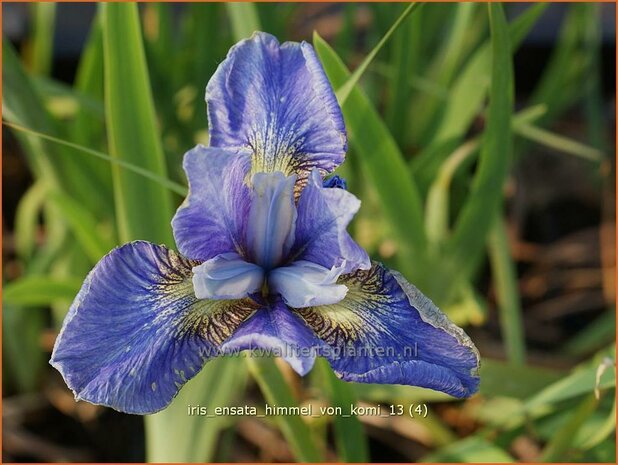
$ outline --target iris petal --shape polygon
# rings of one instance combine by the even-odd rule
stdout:
[[[164,247],[138,240],[113,250],[98,263],[88,276],[70,309],[55,345],[50,363],[59,370],[77,398],[108,406],[124,412],[141,414],[152,413],[167,406],[184,383],[198,373],[206,360],[219,354],[218,345],[258,308],[251,299],[206,301],[195,298],[191,281],[191,268],[197,264]]]
[[[293,196],[294,189],[295,175],[287,177],[280,172],[273,173],[256,173],[252,179],[252,202],[249,214],[247,233],[247,242],[252,253],[253,260],[258,264],[268,269],[280,263],[290,250],[294,237],[295,225],[297,214]]]
[[[357,272],[340,278],[339,283],[347,286],[349,290],[345,299],[333,305],[297,309],[298,313],[305,321],[330,348],[324,354],[339,377],[348,381],[415,385],[441,391],[457,397],[468,397],[478,390],[479,354],[467,335],[450,321],[436,306],[398,273],[390,271],[380,264],[374,263],[370,270]]]
[[[205,261],[223,253],[234,252],[244,255],[246,248],[244,242],[246,227],[246,220],[251,202],[250,190],[246,184],[246,179],[251,158],[245,153],[198,145],[184,156],[183,166],[189,182],[189,194],[177,211],[172,221],[175,240],[179,250],[183,255],[195,260]]]
[[[220,255],[193,268],[193,283],[195,294],[198,299],[236,299],[246,297],[261,289],[264,279],[264,271],[260,266],[244,261],[237,253],[228,253]]]
[[[360,269],[369,269],[371,265],[368,255],[350,236],[346,228],[360,207],[360,201],[352,194],[343,189],[331,188],[324,187],[318,172],[314,170],[300,196],[297,207],[298,217],[296,222],[295,241],[291,253],[295,260],[307,260],[329,268],[336,266],[345,261],[344,274]]]
[[[331,172],[343,161],[346,149],[346,134],[342,114],[331,86],[313,49],[309,44],[288,42],[280,45],[276,38],[269,34],[257,32],[249,39],[241,41],[232,48],[211,79],[206,89],[211,145],[216,147],[247,148],[252,152],[253,173],[263,171],[268,172],[281,171],[286,175],[297,173],[301,182],[313,167],[317,167],[324,173]]]
[[[336,284],[337,280],[345,268],[345,263],[340,266],[329,269],[317,264],[306,261],[297,261],[288,266],[275,269],[268,276],[268,284],[271,291],[281,295],[287,305],[295,308],[333,304],[339,302],[345,297],[348,288],[344,285]]]
[[[235,353],[236,351],[260,349],[266,351],[271,355],[279,356],[286,360],[297,373],[304,375],[310,371],[315,361],[315,357],[323,344],[302,320],[288,309],[281,300],[275,300],[259,310],[253,316],[243,323],[220,348],[225,353]]]

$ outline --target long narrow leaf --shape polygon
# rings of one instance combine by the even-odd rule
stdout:
[[[472,189],[458,219],[451,239],[447,247],[448,260],[455,265],[452,270],[460,280],[472,273],[475,260],[470,258],[480,256],[489,230],[502,198],[502,189],[508,172],[511,152],[511,123],[513,100],[513,76],[511,51],[506,20],[500,4],[488,4],[492,39],[492,68],[490,98],[487,127],[479,160],[479,165]]]
[[[230,20],[234,37],[236,41],[248,38],[256,31],[259,31],[261,28],[258,14],[254,4],[250,2],[233,2],[231,3],[226,3],[226,6]]]
[[[361,423],[358,418],[354,416],[346,417],[337,415],[334,419],[335,438],[339,459],[344,462],[368,462],[369,458],[368,443]],[[330,397],[333,406],[340,406],[346,409],[351,405],[355,405],[357,399],[352,386],[338,379],[325,359],[320,359],[315,361],[321,370],[322,377],[325,384],[323,387]]]
[[[452,137],[462,135],[467,129],[480,108],[487,94],[490,82],[492,51],[492,45],[488,42],[477,49],[452,85],[449,100],[439,126],[434,133],[432,144],[439,143]],[[547,4],[539,3],[531,6],[508,26],[504,24],[505,32],[508,31],[509,39],[513,52],[517,49],[527,34],[547,7]]]
[[[69,227],[82,247],[85,253],[93,264],[97,262],[116,245],[115,241],[101,234],[97,224],[97,220],[91,212],[84,208],[81,204],[65,194],[55,192],[50,194],[50,201],[55,205],[59,212],[69,225]]]
[[[489,253],[498,301],[501,328],[507,355],[512,364],[525,364],[525,343],[521,303],[518,291],[516,272],[509,245],[506,227],[502,218],[498,217],[493,226],[488,240]]]
[[[276,365],[274,359],[267,357],[250,357],[246,358],[251,373],[258,383],[267,402],[272,405],[287,407],[297,406],[290,387],[286,382]],[[284,436],[289,443],[297,459],[303,462],[317,462],[321,461],[321,455],[313,439],[309,428],[299,416],[288,416],[283,415],[275,417]]]
[[[206,463],[214,460],[219,436],[223,428],[230,427],[234,418],[214,415],[214,408],[229,405],[240,396],[246,380],[247,370],[242,360],[229,357],[209,361],[199,374],[182,389],[172,404],[163,411],[148,417],[146,430],[147,438],[147,459],[152,462],[187,462]],[[203,408],[207,408],[207,416],[191,414],[190,407]]]
[[[162,177],[166,176],[165,162],[159,136],[146,65],[136,4],[107,3],[100,5],[103,31],[105,74],[105,99],[109,149],[112,156],[148,170]],[[120,239],[124,241],[141,239],[173,245],[169,223],[172,215],[171,197],[165,188],[145,181],[142,177],[113,165],[112,170],[117,221]]]
[[[342,85],[338,87],[336,93],[340,106],[344,104],[353,89],[358,83],[360,79],[382,47],[386,44],[392,35],[402,23],[412,12],[419,4],[417,3],[411,3],[402,13],[384,35],[378,43],[369,53],[358,67]]]
[[[52,60],[53,56],[53,40],[55,28],[56,11],[57,5],[53,2],[41,2],[30,5],[33,11],[34,23],[31,46],[30,68],[34,74],[49,75],[51,71]]]
[[[3,302],[10,305],[41,306],[50,305],[56,301],[62,299],[73,299],[81,287],[82,282],[82,278],[56,278],[32,275],[25,277],[3,286]]]
[[[105,160],[111,164],[116,165],[130,172],[152,181],[169,190],[183,196],[187,194],[187,188],[184,186],[141,167],[125,161],[123,158],[115,158],[101,152],[51,136],[37,132],[16,124],[4,122],[3,124],[19,132],[23,132],[29,135],[71,148],[78,152]]]
[[[343,108],[344,115],[350,135],[350,140],[366,173],[380,197],[381,204],[402,246],[402,263],[406,268],[402,270],[409,278],[419,279],[418,273],[423,267],[418,265],[424,254],[426,241],[424,231],[422,210],[420,198],[413,180],[408,176],[404,159],[387,127],[360,88],[353,88]],[[342,85],[349,78],[349,72],[334,50],[316,33],[314,33],[314,45],[327,74],[334,87]],[[416,267],[411,265],[416,262]]]

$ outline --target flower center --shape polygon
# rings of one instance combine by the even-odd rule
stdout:
[[[267,271],[281,264],[291,250],[295,237],[295,226],[297,215],[296,207],[294,201],[294,187],[297,175],[287,177],[281,172],[274,173],[256,173],[252,179],[252,199],[246,233],[246,241],[248,248],[249,259]]]
[[[286,177],[282,172],[273,173],[256,173],[252,179],[253,190],[246,235],[248,261],[236,252],[221,254],[193,268],[193,283],[196,297],[202,299],[232,299],[241,298],[257,293],[261,294],[265,297],[281,295],[287,304],[293,307],[303,307],[328,304],[340,301],[348,291],[345,286],[336,284],[337,279],[343,271],[345,263],[331,269],[306,260],[299,260],[282,266],[288,257],[294,243],[297,213],[294,198],[294,189],[296,175]]]

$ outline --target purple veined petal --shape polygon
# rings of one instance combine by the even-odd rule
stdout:
[[[316,355],[324,345],[316,336],[310,328],[279,299],[256,311],[254,315],[245,321],[221,346],[221,351],[225,354],[233,354],[245,350],[261,350],[270,355],[280,356],[299,374],[303,376],[310,371],[314,364]]]
[[[144,414],[156,412],[168,405],[185,382],[197,374],[207,360],[219,354],[218,346],[246,319],[258,308],[251,299],[206,301],[195,298],[191,281],[193,262],[164,247],[141,241],[136,241],[115,249],[103,258],[89,274],[71,307],[55,344],[50,363],[60,372],[77,399],[107,406],[126,413]]]
[[[175,240],[181,254],[191,259],[205,261],[223,253],[234,252],[244,256],[246,252],[244,241],[246,233],[246,221],[251,203],[251,193],[247,184],[250,159],[247,153],[231,151],[223,149],[206,147],[199,145],[185,154],[183,164],[189,183],[189,194],[174,216],[172,223]]]
[[[335,304],[344,298],[348,290],[345,285],[337,284],[338,279],[345,267],[345,262],[340,266],[329,269],[317,264],[306,261],[297,261],[288,266],[277,268],[271,271],[268,276],[268,285],[271,292],[280,294],[287,305],[296,308]]]
[[[336,266],[345,261],[343,275],[359,269],[368,269],[372,266],[368,255],[352,238],[347,231],[347,226],[360,207],[360,201],[352,194],[343,189],[323,187],[318,171],[313,170],[307,184],[302,191],[297,205],[298,217],[296,222],[295,241],[291,254],[294,260],[307,260],[329,268]]]
[[[378,263],[374,263],[370,270],[357,272],[341,277],[339,283],[349,287],[347,297],[337,304],[295,310],[328,346],[328,350],[320,354],[328,359],[336,374],[345,381],[413,385],[441,391],[460,398],[470,396],[478,390],[479,353],[462,329],[453,324],[433,303],[398,273],[390,271]]]
[[[193,285],[195,294],[198,299],[237,299],[246,297],[260,290],[264,281],[264,270],[259,266],[245,261],[237,253],[228,253],[219,255],[193,268]]]
[[[343,117],[332,88],[311,45],[304,43],[287,42],[281,45],[273,35],[257,31],[250,39],[242,40],[231,48],[226,58],[219,66],[206,88],[206,100],[208,107],[210,142],[211,146],[249,149],[253,155],[253,173],[263,171],[267,172],[280,171],[287,175],[297,173],[302,184],[312,167],[318,167],[323,174],[331,172],[343,161],[347,147],[347,141]]]
[[[246,229],[247,233],[246,242],[253,261],[266,269],[270,269],[280,263],[288,254],[294,240],[294,235],[297,213],[294,198],[294,191],[296,176],[292,175],[287,177],[281,172],[267,173],[255,173],[252,178],[252,200]]]

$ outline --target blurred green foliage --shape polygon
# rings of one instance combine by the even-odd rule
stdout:
[[[589,176],[597,176],[609,143],[604,131],[600,90],[599,5],[569,4],[553,53],[532,96],[514,113],[513,55],[547,8],[547,4],[534,4],[508,23],[501,4],[341,4],[341,24],[329,43],[314,32],[313,44],[342,103],[350,140],[348,159],[340,169],[352,191],[366,201],[352,227],[355,237],[375,256],[406,275],[460,325],[482,325],[487,319],[487,304],[476,288],[480,265],[489,258],[507,361],[483,359],[481,393],[461,407],[475,424],[475,430],[460,437],[434,411],[452,398],[415,387],[344,384],[336,378],[326,363],[317,365],[306,389],[328,404],[346,406],[357,401],[391,403],[430,403],[430,416],[419,425],[432,451],[425,461],[513,461],[512,442],[525,433],[542,445],[539,461],[615,461],[615,374],[613,366],[597,376],[604,357],[614,358],[614,309],[577,335],[563,350],[572,357],[595,354],[572,370],[546,369],[526,363],[526,347],[517,277],[505,228],[505,182],[515,166],[535,143],[588,160]],[[24,272],[18,280],[3,284],[3,346],[9,383],[20,392],[37,390],[47,372],[40,342],[49,307],[57,329],[85,275],[110,248],[130,240],[143,239],[173,245],[169,221],[187,185],[181,170],[181,155],[198,142],[207,143],[207,122],[203,100],[204,86],[231,45],[258,28],[276,34],[280,40],[298,39],[292,25],[299,21],[303,4],[185,4],[175,17],[170,4],[101,4],[79,61],[75,82],[70,86],[50,78],[55,4],[32,4],[33,28],[22,57],[3,39],[3,116],[19,142],[35,180],[16,208],[15,250]],[[300,398],[272,359],[220,359],[211,363],[183,389],[171,407],[146,419],[147,459],[155,462],[226,460],[216,454],[217,437],[235,424],[232,418],[187,417],[185,404],[230,405],[241,401],[249,380],[254,379],[268,402],[296,406]],[[276,423],[299,461],[324,460],[325,425],[282,416]],[[367,437],[358,418],[331,418],[337,458],[341,461],[369,461]],[[574,105],[583,105],[589,122],[588,141],[584,143],[553,133],[551,125]],[[360,47],[356,22],[361,10],[372,17]],[[43,244],[37,243],[36,232],[41,216],[45,233]],[[471,137],[470,129],[480,117],[487,123]],[[385,254],[378,246],[387,240],[394,250]]]

